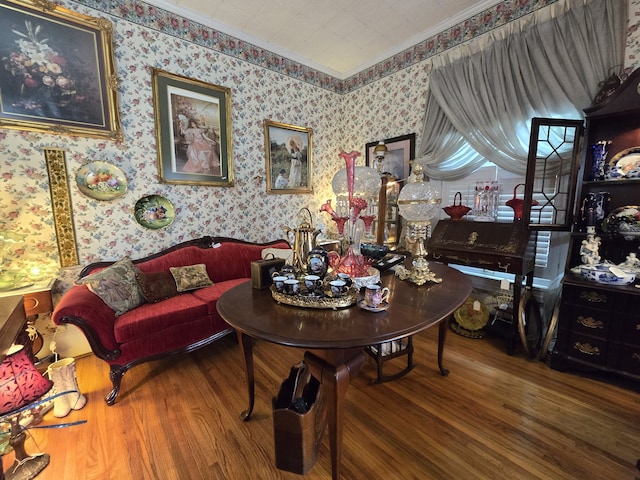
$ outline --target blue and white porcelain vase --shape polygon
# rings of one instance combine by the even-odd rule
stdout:
[[[592,154],[592,166],[590,180],[595,181],[605,179],[605,167],[608,151],[608,147],[611,143],[611,141],[602,140],[591,146]]]

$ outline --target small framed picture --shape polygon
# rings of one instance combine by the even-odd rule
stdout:
[[[267,193],[312,193],[312,129],[308,128],[290,125],[269,120],[264,120],[266,161]]]
[[[122,138],[117,103],[117,80],[114,63],[112,25],[108,20],[84,15],[46,1],[0,0],[0,127],[49,133],[103,138],[117,140]]]
[[[157,143],[158,166],[160,179],[163,183],[222,186],[233,186],[233,178],[230,99],[230,88],[217,86],[153,68],[152,77]]]
[[[366,144],[366,165],[377,170],[381,174],[387,174],[391,176],[396,180],[401,181],[405,180],[410,174],[410,160],[414,159],[415,155],[415,144],[416,134],[412,133],[406,135],[390,138],[383,141],[388,151],[382,159],[376,158],[374,151],[375,147],[379,144],[379,141],[371,142]]]

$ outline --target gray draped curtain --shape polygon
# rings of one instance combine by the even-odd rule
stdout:
[[[561,0],[555,4],[540,10],[461,47],[457,47],[434,58],[421,141],[416,157],[425,167],[425,171],[432,179],[453,180],[465,177],[489,160],[504,169],[525,176],[531,117],[540,117],[580,119],[599,89],[599,85],[616,69],[622,69],[624,52],[628,1],[624,0]]]

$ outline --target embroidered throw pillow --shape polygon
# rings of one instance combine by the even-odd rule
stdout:
[[[136,274],[138,270],[133,264],[129,257],[126,257],[104,269],[82,278],[78,279],[75,283],[79,285],[86,285],[90,291],[98,296],[111,308],[115,311],[116,315],[121,315],[138,306],[145,302],[145,301],[139,290]]]
[[[194,265],[181,267],[169,267],[176,284],[178,292],[183,292],[213,285],[213,284],[208,275],[205,264],[198,264]]]
[[[166,271],[154,272],[143,272],[138,270],[136,273],[136,278],[142,294],[146,301],[150,303],[156,303],[162,300],[178,295],[177,287],[174,279],[171,273]]]

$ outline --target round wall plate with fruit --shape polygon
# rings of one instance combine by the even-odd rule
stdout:
[[[127,178],[122,170],[114,165],[107,162],[99,161],[93,161],[79,168],[76,174],[76,183],[81,193],[96,200],[107,201],[117,198],[126,194],[128,186]]]

